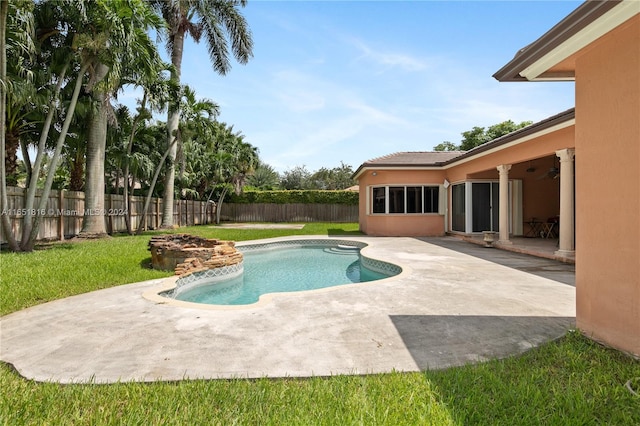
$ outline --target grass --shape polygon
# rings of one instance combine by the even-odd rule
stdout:
[[[624,387],[626,380],[640,376],[640,362],[621,353],[604,347],[575,332],[570,332],[560,340],[543,345],[518,357],[438,371],[305,379],[201,380],[166,383],[122,383],[109,385],[37,383],[23,379],[7,365],[0,364],[0,425],[44,424],[77,425],[125,424],[140,425],[178,424],[367,425],[553,425],[640,424],[640,399]],[[1,253],[0,258],[0,307],[3,315],[38,303],[106,287],[160,277],[168,274],[148,269],[148,234],[140,237],[118,236],[108,240],[56,243],[30,254]],[[357,234],[357,224],[308,224],[301,230],[241,230],[203,227],[179,229],[197,235],[238,241],[299,234]]]

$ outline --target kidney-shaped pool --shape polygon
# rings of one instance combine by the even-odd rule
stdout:
[[[182,301],[216,305],[245,305],[257,302],[262,294],[305,291],[349,284],[379,280],[399,274],[402,270],[399,266],[386,262],[363,257],[359,251],[367,244],[345,240],[324,240],[300,240],[238,246],[244,257],[243,262],[239,265],[194,273],[177,280],[175,289],[160,293],[164,296]]]

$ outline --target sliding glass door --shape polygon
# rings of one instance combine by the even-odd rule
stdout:
[[[499,231],[499,183],[495,182],[479,182],[477,183],[472,183],[472,232],[493,231]]]
[[[465,183],[452,185],[452,230],[462,232],[466,232],[466,187]]]
[[[466,233],[488,231],[499,231],[499,182],[465,182],[467,183],[456,184],[452,186],[452,230]]]

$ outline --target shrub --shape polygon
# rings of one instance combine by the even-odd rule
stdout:
[[[247,191],[240,195],[230,194],[225,202],[229,203],[246,204],[329,204],[358,205],[359,199],[359,193],[354,191],[334,190],[296,190],[276,191]]]

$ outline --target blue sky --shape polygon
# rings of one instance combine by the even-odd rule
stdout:
[[[578,1],[249,1],[243,12],[251,28],[254,40],[254,57],[246,66],[235,63],[227,76],[216,75],[212,70],[204,44],[196,45],[190,39],[185,46],[182,82],[194,88],[198,97],[211,99],[221,106],[220,119],[245,134],[245,140],[258,148],[262,160],[280,172],[304,165],[309,171],[339,166],[341,162],[356,168],[367,160],[399,151],[428,151],[442,141],[460,142],[462,132],[477,126],[488,126],[510,119],[518,122],[526,120],[538,121],[574,106],[574,83],[499,83],[491,76],[512,58],[519,49],[534,41],[582,3]]]

